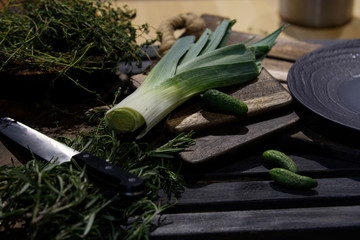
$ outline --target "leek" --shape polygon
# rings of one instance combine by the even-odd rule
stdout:
[[[134,132],[143,126],[143,129],[137,138],[141,138],[151,129],[176,108],[192,97],[212,88],[219,88],[242,83],[255,79],[260,73],[262,69],[261,61],[271,49],[280,33],[287,27],[283,26],[268,36],[257,42],[250,44],[241,43],[225,46],[226,41],[229,36],[231,27],[236,21],[224,20],[213,33],[210,29],[206,29],[202,35],[195,44],[195,36],[188,36],[179,38],[168,52],[155,66],[150,72],[141,86],[135,91],[105,113],[105,120],[108,126],[118,133]]]

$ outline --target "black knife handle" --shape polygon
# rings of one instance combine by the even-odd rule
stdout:
[[[77,163],[82,165],[86,165],[86,172],[97,179],[108,184],[110,184],[120,190],[120,192],[127,196],[138,196],[143,194],[145,189],[144,183],[142,179],[124,170],[119,167],[109,163],[86,152],[81,152],[81,153],[74,155],[73,158]]]

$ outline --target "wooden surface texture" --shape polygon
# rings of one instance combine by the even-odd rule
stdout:
[[[360,234],[360,134],[334,125],[304,109],[294,100],[290,105],[277,112],[264,113],[261,118],[248,119],[248,121],[229,124],[222,128],[210,130],[195,138],[196,144],[180,155],[185,162],[183,173],[187,185],[182,194],[178,196],[176,206],[157,219],[153,224],[157,226],[151,234],[151,239],[300,239],[347,239]],[[272,167],[263,163],[261,156],[262,152],[268,149],[277,149],[289,155],[299,167],[301,174],[312,177],[318,181],[318,187],[311,190],[296,190],[284,188],[270,179],[269,171]],[[322,46],[312,43],[280,39],[263,63],[266,70],[286,89],[286,81],[287,73],[296,60],[305,54]],[[248,38],[248,34],[233,32],[229,41],[235,41]],[[206,16],[215,19],[217,16]]]
[[[329,122],[318,121],[318,117],[308,117],[294,101],[289,102],[289,94],[286,89],[286,77],[288,71],[297,58],[322,45],[298,41],[280,39],[263,63],[266,70],[262,73],[269,85],[274,86],[273,93],[280,93],[285,104],[275,110],[259,112],[252,117],[204,131],[199,131],[195,136],[196,144],[182,154],[178,160],[183,164],[182,174],[185,182],[185,188],[181,195],[176,197],[177,205],[153,221],[154,227],[149,239],[278,239],[349,239],[360,234],[360,156],[359,135],[347,131],[339,130],[339,136],[328,136],[336,130]],[[266,149],[278,149],[291,156],[300,168],[300,173],[315,178],[319,184],[317,188],[307,191],[303,191],[287,189],[276,184],[271,180],[268,171],[271,167],[262,163],[261,154]],[[2,164],[10,164],[11,154],[0,144],[0,153]],[[250,37],[247,33],[233,32],[229,41],[238,41]],[[36,114],[29,108],[24,119]],[[263,97],[270,97],[266,92],[255,92]],[[159,201],[167,201],[167,196],[159,195]],[[189,114],[199,114],[199,107]],[[1,107],[9,102],[0,102]],[[263,79],[253,82],[260,84]],[[215,20],[218,16],[209,16]],[[3,107],[1,113],[7,113]],[[56,131],[56,135],[62,134]]]
[[[321,47],[321,45],[291,40],[285,40],[280,38],[270,52],[268,56],[264,61],[264,69],[261,73],[258,78],[245,84],[242,84],[225,89],[224,91],[247,104],[249,109],[248,114],[244,117],[239,117],[209,112],[202,109],[200,100],[196,99],[189,102],[176,111],[167,122],[167,126],[170,131],[175,133],[193,130],[200,136],[195,138],[196,144],[181,154],[182,159],[188,162],[196,164],[217,159],[221,159],[222,156],[237,152],[266,138],[268,138],[296,124],[299,118],[295,113],[291,114],[287,109],[292,102],[292,98],[286,87],[286,81],[287,73],[295,60],[315,49]],[[251,37],[250,34],[233,31],[229,37],[228,44],[240,43],[245,41]],[[225,18],[220,16],[202,15],[207,27],[214,30],[219,22]],[[265,36],[259,36],[252,41],[255,41]]]
[[[251,239],[299,239],[332,239],[347,238],[359,234],[360,230],[360,162],[359,157],[360,149],[354,148],[346,148],[346,154],[342,153],[338,144],[320,144],[308,138],[300,131],[295,134],[285,135],[267,142],[263,145],[259,145],[249,153],[245,151],[223,158],[223,163],[201,166],[195,169],[193,167],[185,168],[184,177],[188,183],[182,194],[178,197],[176,206],[160,217],[157,222],[158,226],[151,235],[153,239],[238,239],[242,238]],[[269,148],[276,148],[288,154],[295,162],[299,166],[300,174],[312,177],[318,181],[318,187],[311,190],[297,190],[285,188],[275,183],[270,177],[268,172],[272,167],[263,163],[261,155],[262,151]]]

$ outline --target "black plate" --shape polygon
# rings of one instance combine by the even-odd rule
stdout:
[[[292,67],[289,72],[287,81],[289,89],[294,98],[307,108],[319,115],[331,121],[350,128],[356,130],[360,131],[360,39],[348,40],[344,41],[318,49],[300,58]]]

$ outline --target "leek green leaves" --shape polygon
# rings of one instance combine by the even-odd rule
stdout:
[[[168,52],[156,65],[150,72],[142,85],[134,92],[108,111],[105,115],[105,119],[109,127],[120,133],[133,132],[145,124],[145,128],[138,137],[139,138],[143,136],[172,111],[180,105],[192,97],[212,88],[219,88],[238,84],[253,80],[259,75],[262,69],[261,61],[272,48],[278,35],[284,30],[286,26],[281,27],[273,33],[261,40],[247,46],[241,43],[228,46],[224,46],[230,34],[230,30],[235,21],[224,20],[213,33],[207,28],[195,44],[195,36],[188,36],[178,39]]]

